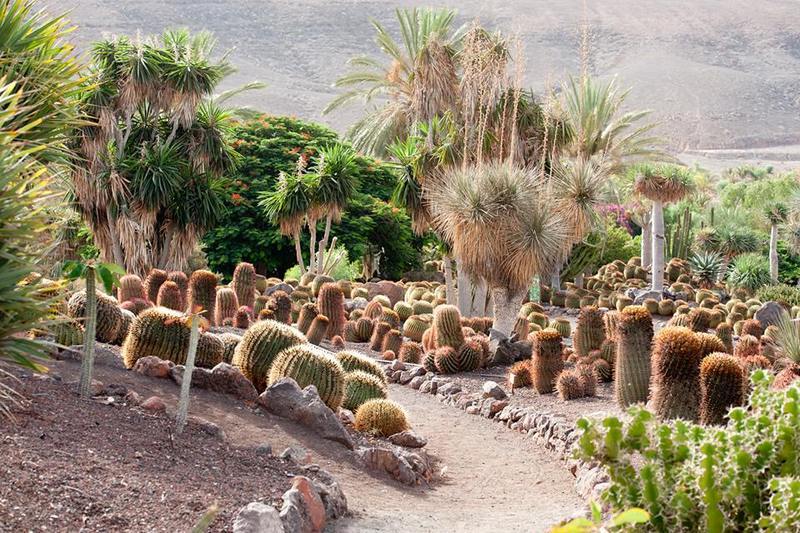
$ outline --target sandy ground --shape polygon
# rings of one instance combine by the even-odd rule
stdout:
[[[228,445],[247,450],[268,442],[276,454],[289,446],[301,446],[310,452],[312,462],[329,471],[340,483],[354,515],[333,525],[335,531],[531,531],[545,531],[556,522],[580,509],[583,504],[574,492],[572,477],[562,463],[548,452],[538,449],[521,435],[507,430],[490,421],[469,415],[440,403],[436,399],[393,384],[389,395],[407,408],[414,429],[428,438],[427,451],[438,459],[443,474],[441,482],[431,487],[410,488],[402,486],[382,475],[372,475],[362,470],[349,451],[338,445],[320,439],[306,429],[276,417],[251,410],[228,397],[205,391],[193,391],[191,413],[216,423],[225,431]],[[171,381],[146,378],[134,373],[98,365],[95,377],[106,384],[115,383],[136,391],[144,398],[152,394],[160,395],[172,409],[176,403],[178,389]],[[55,362],[51,369],[66,381],[74,378],[79,370],[76,362]]]

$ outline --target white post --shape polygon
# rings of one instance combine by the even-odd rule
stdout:
[[[191,322],[191,328],[187,358],[183,375],[176,419],[176,433],[181,434],[186,424],[188,414],[189,400],[189,394],[191,383],[192,374],[194,369],[197,347],[199,339],[199,320],[198,316],[193,314],[189,318]]]

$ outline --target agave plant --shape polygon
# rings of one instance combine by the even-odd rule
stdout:
[[[760,254],[752,253],[747,253],[736,257],[730,267],[727,278],[728,284],[736,288],[743,288],[752,293],[764,286],[770,283],[769,261]]]
[[[689,263],[695,278],[701,288],[710,288],[714,286],[719,279],[724,268],[724,260],[720,254],[713,252],[701,252],[695,254],[690,258]]]

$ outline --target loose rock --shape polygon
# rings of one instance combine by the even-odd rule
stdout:
[[[278,512],[273,506],[260,502],[252,502],[240,509],[235,518],[233,525],[233,533],[283,533],[285,530],[281,519]]]
[[[427,439],[422,436],[417,434],[411,430],[407,430],[393,435],[389,437],[390,442],[396,445],[411,448],[421,448],[427,445]]]

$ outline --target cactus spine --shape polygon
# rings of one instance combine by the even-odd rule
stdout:
[[[418,342],[422,342],[422,337],[426,330],[431,327],[431,320],[429,316],[425,315],[420,316],[418,315],[412,315],[406,319],[403,325],[403,334],[414,341]]]
[[[180,294],[180,310],[185,311],[187,306],[188,278],[184,272],[180,271],[170,271],[167,276],[168,280],[174,283],[178,286]]]
[[[666,327],[655,335],[653,343],[652,368],[652,382],[653,388],[651,397],[653,410],[660,419],[669,419],[680,418],[691,421],[696,421],[698,417],[700,394],[700,365],[702,358],[700,341],[690,329],[681,327]]]
[[[310,385],[314,385],[322,401],[335,412],[341,406],[345,390],[345,373],[340,363],[321,349],[309,344],[302,344],[283,349],[275,359],[271,367],[269,375],[269,383],[271,384],[283,378],[288,377],[294,379],[300,388],[304,388]]]
[[[250,316],[249,309],[245,306],[240,306],[237,311],[233,319],[233,326],[239,329],[247,329],[250,324]]]
[[[617,345],[616,358],[614,363],[615,381],[615,397],[618,404],[623,408],[635,403],[647,401],[651,371],[651,344],[653,336],[653,326],[651,316],[643,306],[630,306],[617,316]]]
[[[460,314],[457,308],[451,305],[441,305],[435,309],[433,321],[437,347],[449,346],[456,350],[460,349],[464,342],[464,336],[462,331]]]
[[[745,400],[746,380],[744,369],[737,358],[725,353],[712,353],[703,359],[700,366],[700,404],[699,421],[703,424],[723,424],[730,408],[743,405]]]
[[[390,350],[394,352],[395,354],[399,353],[400,349],[402,345],[402,335],[397,329],[392,329],[385,334],[381,348],[383,352]]]
[[[263,392],[267,385],[270,367],[278,353],[286,348],[306,342],[306,337],[295,328],[270,320],[263,320],[252,325],[244,334],[241,341],[235,350],[232,365],[240,369],[245,376],[251,381],[258,392]]]
[[[374,322],[370,319],[365,317],[361,317],[356,320],[355,325],[355,331],[358,342],[369,342],[373,332],[374,326]]]
[[[274,319],[279,322],[290,325],[292,322],[292,301],[290,296],[284,291],[280,290],[276,290],[270,297],[267,307],[272,311]]]
[[[420,364],[423,356],[422,346],[417,342],[410,341],[402,343],[401,347],[398,353],[398,359],[405,363]]]

